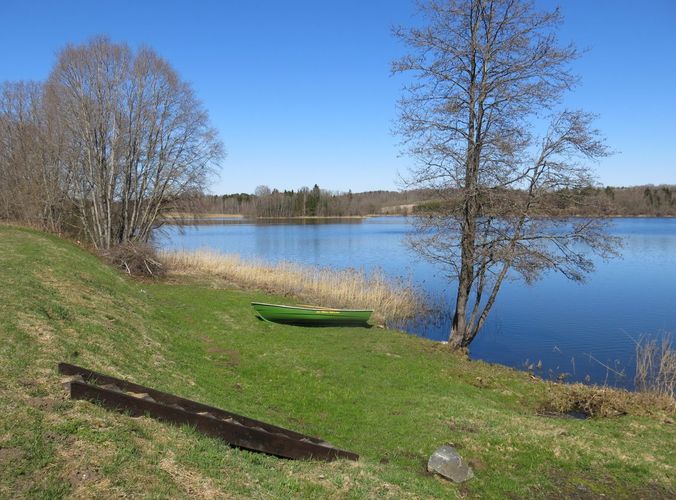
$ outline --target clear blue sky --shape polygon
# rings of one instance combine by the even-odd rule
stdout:
[[[194,88],[206,106],[229,152],[212,192],[252,192],[258,184],[291,189],[318,183],[322,188],[344,190],[397,189],[397,172],[405,173],[410,160],[399,157],[396,137],[390,135],[402,78],[390,76],[390,61],[403,53],[403,47],[389,35],[392,24],[411,24],[413,0],[273,1],[67,1],[29,1],[3,0],[0,4],[0,80],[45,79],[59,50],[66,42],[80,43],[99,33],[134,46],[146,43],[167,59]],[[598,125],[618,154],[603,161],[597,169],[600,182],[609,185],[676,183],[676,0],[565,0],[560,2],[566,21],[560,33],[561,39],[591,50],[574,66],[583,81],[567,104],[601,114]],[[552,0],[537,0],[544,7],[556,5]]]

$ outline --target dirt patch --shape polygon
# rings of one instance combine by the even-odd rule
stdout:
[[[290,422],[294,423],[293,424],[303,428],[308,425],[306,421],[302,419],[293,416],[289,416],[288,418]]]
[[[495,386],[494,381],[492,380],[481,377],[476,377],[473,379],[469,381],[470,385],[482,389],[490,388],[494,388]]]
[[[206,336],[201,336],[200,339],[206,346],[206,352],[209,354],[220,357],[225,359],[219,360],[229,367],[235,367],[239,366],[241,359],[239,351],[235,349],[229,349],[215,345],[213,340]]]
[[[415,452],[408,450],[402,450],[400,451],[399,451],[398,455],[407,459],[413,460],[418,462],[423,461],[425,464],[426,467],[427,461],[427,457],[424,455],[420,453]]]
[[[38,387],[38,385],[36,381],[32,379],[19,379],[18,382],[22,387],[29,389],[33,389],[37,387]]]
[[[446,422],[448,426],[451,430],[458,431],[465,433],[476,433],[481,430],[475,426],[471,424],[466,422],[458,421],[455,419],[451,419]]]
[[[214,359],[214,361],[220,362],[224,364],[229,367],[235,367],[239,365],[241,361],[240,355],[238,350],[232,349],[226,349],[214,346],[205,349],[208,354],[216,355],[214,356],[221,359]]]
[[[226,350],[224,354],[228,357],[227,361],[226,362],[229,366],[234,367],[238,366],[240,364],[241,360],[239,351],[232,349],[228,349],[230,350]]]
[[[475,471],[479,471],[484,470],[487,468],[486,464],[479,459],[475,458],[473,459],[469,459],[467,462],[470,467]]]
[[[556,498],[587,500],[603,498],[633,498],[639,500],[659,500],[676,498],[676,490],[655,482],[649,482],[643,485],[627,484],[616,480],[608,476],[598,475],[591,477],[572,477],[559,470],[555,470],[550,473],[548,477],[555,486],[557,491]]]
[[[28,405],[34,408],[47,411],[53,411],[65,402],[58,399],[46,397],[31,397],[26,400],[26,402]]]
[[[72,471],[67,474],[67,479],[73,490],[76,490],[77,488],[88,484],[95,483],[101,480],[102,476],[97,467],[86,466],[82,466]]]
[[[0,465],[5,466],[12,462],[17,462],[21,460],[25,455],[25,453],[22,449],[13,447],[14,448],[0,448]]]

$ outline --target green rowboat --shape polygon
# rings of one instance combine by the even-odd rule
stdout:
[[[327,326],[358,325],[365,325],[372,314],[372,310],[337,309],[314,306],[292,306],[252,302],[251,304],[258,317],[266,321],[279,323],[305,325]]]

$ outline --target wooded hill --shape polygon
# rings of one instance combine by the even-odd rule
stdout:
[[[311,189],[306,187],[296,190],[285,190],[271,189],[266,186],[259,187],[254,194],[242,193],[215,195],[200,194],[184,198],[177,203],[178,211],[199,214],[233,214],[251,217],[328,217],[361,216],[377,214],[407,215],[428,211],[435,211],[447,204],[454,204],[454,192],[441,193],[428,190],[391,191],[382,190],[357,193],[325,190],[316,185]],[[566,191],[552,193],[543,215],[562,216],[578,215],[597,216],[676,216],[676,186],[672,185],[590,188],[576,192]],[[512,191],[506,194],[507,198],[520,196],[519,191]]]
[[[427,190],[393,191],[371,191],[359,193],[345,193],[320,189],[316,183],[312,189],[305,187],[295,190],[285,190],[271,189],[266,186],[259,186],[254,194],[241,193],[220,195],[207,195],[201,194],[194,197],[187,197],[182,200],[181,211],[192,213],[233,214],[255,217],[341,217],[388,213],[397,214],[411,214],[415,206],[433,200],[433,193]]]

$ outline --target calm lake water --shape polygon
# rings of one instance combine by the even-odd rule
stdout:
[[[670,331],[676,334],[676,218],[613,219],[610,233],[624,237],[623,257],[607,262],[598,259],[595,271],[583,285],[571,282],[552,272],[532,286],[517,282],[505,282],[487,323],[472,345],[470,354],[474,358],[521,368],[541,361],[542,369],[534,371],[547,378],[567,373],[567,380],[590,380],[596,383],[632,387],[634,372],[634,340],[643,335],[658,336]],[[402,217],[380,217],[361,220],[269,222],[238,220],[224,220],[181,229],[166,225],[155,237],[162,248],[189,249],[207,248],[273,262],[286,260],[306,264],[344,268],[383,269],[389,276],[409,278],[435,300],[440,301],[449,309],[453,301],[451,289],[442,269],[420,259],[406,247],[405,240],[412,230],[409,220]],[[406,325],[405,329],[414,334],[437,340],[447,340],[450,323],[450,315],[432,321]]]

